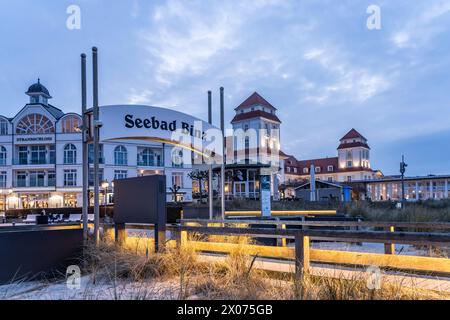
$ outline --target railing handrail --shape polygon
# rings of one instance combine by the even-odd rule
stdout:
[[[0,227],[0,233],[12,232],[29,231],[34,231],[55,230],[80,229],[82,228],[82,225],[79,223],[63,223],[65,224],[58,223],[58,224],[36,225],[22,225],[8,226]]]
[[[412,222],[393,222],[385,221],[381,222],[363,221],[296,221],[274,220],[233,220],[229,219],[223,220],[217,219],[213,220],[195,219],[181,219],[179,223],[197,223],[201,224],[216,223],[234,224],[273,225],[280,225],[309,226],[328,227],[326,226],[335,227],[386,227],[405,228],[428,229],[450,229],[450,223],[442,222],[443,223],[429,222],[422,222],[418,223]]]
[[[178,228],[179,231],[195,232],[204,234],[227,235],[244,235],[257,237],[259,235],[297,236],[307,236],[313,239],[345,239],[372,242],[377,242],[382,243],[391,242],[407,244],[419,244],[424,245],[435,244],[450,243],[450,233],[428,233],[406,232],[365,231],[330,230],[316,230],[312,229],[302,230],[276,229],[260,229],[213,227],[202,227],[184,226],[180,225]]]
[[[337,210],[333,210],[329,209],[331,210],[273,210],[271,211],[272,215],[284,215],[288,216],[293,215],[301,216],[310,215],[335,215],[337,214]],[[231,216],[256,215],[261,215],[261,211],[255,210],[239,210],[235,211],[225,211],[225,215]]]

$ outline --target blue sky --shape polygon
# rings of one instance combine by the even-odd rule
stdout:
[[[100,51],[100,104],[138,103],[169,107],[206,119],[206,90],[213,90],[216,111],[220,85],[226,88],[227,123],[231,120],[234,107],[256,90],[278,108],[282,123],[282,150],[301,159],[335,156],[339,138],[353,127],[367,137],[372,148],[372,166],[383,170],[384,174],[396,174],[402,152],[407,157],[409,175],[450,174],[450,142],[450,1],[432,0],[340,0],[250,0],[246,1],[186,0],[160,1],[129,0],[101,1],[0,0],[1,9],[0,84],[3,97],[0,103],[0,113],[11,117],[28,101],[23,91],[39,77],[55,98],[50,102],[66,111],[78,111],[80,107],[79,54],[96,45]],[[368,30],[366,9],[371,3],[381,7],[381,30]],[[74,4],[81,8],[81,30],[66,29],[67,7]],[[213,119],[218,122],[217,111]]]

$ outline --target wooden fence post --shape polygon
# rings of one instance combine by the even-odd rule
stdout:
[[[386,243],[384,244],[385,254],[395,255],[395,244],[391,243]],[[395,227],[393,226],[391,226],[387,228],[387,231],[394,232],[395,232]]]
[[[126,231],[125,224],[117,224],[117,222],[114,226],[115,232],[115,242],[121,245],[123,245],[126,241]]]
[[[300,233],[295,236],[295,265],[296,277],[301,280],[307,272],[308,274],[310,267],[310,240],[308,236],[304,236],[304,235]]]
[[[278,238],[277,241],[277,246],[286,247],[286,238]],[[281,230],[285,230],[286,228],[286,224],[277,224],[277,229]]]

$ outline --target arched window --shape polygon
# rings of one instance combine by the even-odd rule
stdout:
[[[73,144],[67,144],[64,148],[64,164],[76,164],[77,152],[76,146]]]
[[[127,164],[127,149],[123,146],[117,146],[115,149],[114,153],[115,165],[122,166],[128,165]]]
[[[6,164],[7,155],[7,151],[5,147],[4,146],[0,146],[0,165],[5,166]]]
[[[139,155],[138,164],[138,165],[143,166],[154,166],[155,155],[152,149],[148,148],[144,148]]]
[[[175,167],[183,167],[183,150],[179,147],[175,147],[172,151],[172,166]]]
[[[16,134],[47,134],[54,133],[55,131],[53,123],[46,116],[39,114],[29,114],[22,118],[19,122],[16,127]]]
[[[62,121],[62,133],[78,133],[82,131],[80,129],[81,125],[81,120],[78,116],[72,115],[74,116],[69,116],[65,117]]]
[[[8,134],[8,130],[9,122],[7,120],[3,119],[0,118],[0,135],[6,135]]]

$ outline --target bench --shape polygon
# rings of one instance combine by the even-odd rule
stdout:
[[[36,217],[39,215],[35,214],[30,214],[25,217],[27,218],[23,220],[23,223],[36,223]]]

